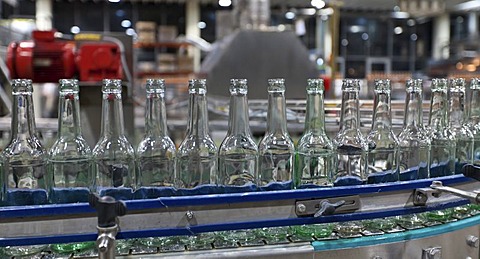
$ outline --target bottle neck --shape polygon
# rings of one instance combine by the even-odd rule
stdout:
[[[120,93],[103,93],[102,114],[101,131],[101,135],[105,137],[116,137],[124,135],[124,128],[123,111],[121,95]]]
[[[391,98],[389,92],[376,92],[374,99],[374,111],[372,125],[372,129],[381,130],[379,129],[391,130]]]
[[[325,122],[323,93],[319,92],[320,93],[308,93],[307,96],[305,124],[305,133],[320,134],[325,133]]]
[[[419,92],[411,92],[407,94],[404,123],[404,127],[418,127],[418,128],[422,127],[422,100],[421,93]]]
[[[267,124],[267,133],[273,134],[276,133],[283,134],[287,133],[286,104],[284,92],[270,92],[268,95],[268,101]]]
[[[13,106],[15,107],[13,111],[12,122],[12,139],[19,138],[30,138],[35,136],[36,129],[34,115],[33,103],[31,94],[21,94],[13,96]]]
[[[164,98],[164,93],[150,93],[147,97],[146,103],[145,124],[145,131],[147,135],[152,136],[166,136],[168,133],[167,129],[166,114],[166,108]]]
[[[472,89],[471,94],[470,108],[469,117],[469,121],[474,124],[476,124],[480,123],[480,89]]]
[[[432,92],[432,97],[430,106],[430,110],[429,125],[432,129],[440,129],[438,130],[444,129],[447,125],[448,112],[447,107],[447,93],[439,91],[437,92]]]
[[[207,100],[205,94],[197,93],[191,93],[189,99],[190,97],[189,104],[189,123],[187,126],[187,135],[192,135],[201,137],[208,136],[209,132],[208,127],[208,119]]]
[[[464,121],[464,93],[462,92],[451,92],[450,101],[450,113],[449,111],[450,121],[449,119],[450,126],[456,127],[460,127],[463,125]]]
[[[232,94],[230,98],[229,126],[227,135],[251,135],[249,124],[248,106],[247,97],[245,94]]]
[[[342,94],[341,117],[340,122],[340,126],[339,130],[341,131],[353,129],[360,129],[359,118],[359,95],[357,91],[344,91]]]
[[[79,109],[79,100],[78,93],[67,93],[65,94],[61,93],[59,98],[58,115],[58,134],[60,138],[65,137],[71,137],[80,136],[81,134],[80,114]]]

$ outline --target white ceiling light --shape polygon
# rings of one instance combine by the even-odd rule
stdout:
[[[205,29],[206,27],[206,23],[202,21],[200,21],[199,23],[198,21],[197,27],[200,29]]]
[[[129,28],[131,25],[131,21],[129,20],[124,20],[121,22],[121,26],[125,28]]]
[[[403,31],[402,27],[398,26],[394,28],[394,32],[397,36],[398,35],[403,33]]]
[[[113,3],[117,3],[121,1],[119,0],[109,0],[109,2]]]
[[[285,13],[285,17],[286,19],[290,19],[290,20],[295,18],[295,13],[294,13],[290,11],[289,11]]]
[[[80,28],[77,26],[72,26],[70,30],[71,33],[74,34],[78,34],[80,32]]]
[[[231,6],[232,2],[231,0],[219,0],[218,2],[219,6],[223,7],[227,7]]]
[[[134,36],[136,33],[134,29],[133,28],[129,28],[126,30],[126,34],[130,36]]]
[[[325,7],[326,3],[322,0],[311,0],[311,5],[316,8],[320,9],[324,7]]]

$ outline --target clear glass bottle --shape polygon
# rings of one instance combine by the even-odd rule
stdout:
[[[177,167],[175,179],[177,188],[185,188],[189,189],[198,186],[208,184],[215,184],[217,181],[217,148],[209,133],[208,123],[207,96],[206,79],[191,79],[188,86],[189,92],[189,112],[187,124],[187,133],[178,150],[177,155]]]
[[[305,126],[304,132],[297,145],[295,157],[295,164],[294,187],[298,187],[310,185],[332,185],[335,162],[336,157],[334,144],[327,135],[325,128],[324,93],[324,83],[322,79],[308,79],[306,91],[307,93],[306,107]]]
[[[461,78],[455,78],[450,80],[449,97],[449,128],[453,133],[455,140],[456,149],[455,150],[455,173],[461,173],[463,165],[467,163],[473,163],[473,134],[470,130],[465,122],[465,105],[464,101],[465,97],[465,79]]]
[[[448,80],[443,78],[435,78],[432,80],[431,91],[431,96],[428,131],[431,143],[430,154],[430,177],[439,177],[453,174],[455,169],[454,156],[455,158],[455,142],[453,133],[448,126]]]
[[[37,196],[35,199],[43,192],[46,197],[49,186],[46,173],[47,161],[47,153],[37,136],[37,132],[35,123],[34,106],[32,98],[33,90],[32,81],[28,79],[14,79],[12,82],[12,93],[13,99],[10,142],[2,152],[3,171],[2,172],[2,181],[3,197],[8,205],[34,205],[34,198],[30,196]],[[26,255],[37,255],[48,245],[30,245],[28,246],[20,246],[4,247],[4,253],[10,257],[22,257]],[[23,190],[36,190],[40,191],[29,193],[30,198],[21,200],[15,195],[6,195],[10,193]]]
[[[135,155],[133,147],[125,135],[124,130],[124,125],[122,101],[122,82],[118,79],[104,79],[102,82],[102,109],[101,136],[93,150],[93,155],[95,166],[95,180],[94,189],[102,196],[102,189],[107,188],[117,188],[121,187],[134,188],[136,183],[135,166]]]
[[[367,136],[368,150],[368,165],[367,169],[368,175],[368,183],[376,183],[398,181],[398,163],[397,158],[398,140],[392,129],[391,118],[391,87],[390,80],[386,79],[387,80],[375,80],[374,93],[374,107],[371,130]]]
[[[398,156],[399,166],[399,179],[403,181],[429,178],[429,161],[430,139],[423,125],[422,103],[423,81],[420,79],[409,79],[406,83],[406,100],[404,116],[404,124],[402,129],[398,136],[399,144],[399,152]]]
[[[470,95],[471,93],[468,119],[467,123],[469,128],[472,132],[474,139],[473,164],[480,164],[480,78],[472,78],[470,86]]]
[[[147,79],[146,84],[146,93],[147,97],[146,101],[145,118],[145,135],[139,144],[137,150],[138,180],[137,178],[138,187],[145,186],[150,187],[169,186],[173,186],[174,182],[175,160],[176,148],[168,133],[165,101],[164,97],[165,87],[164,79]]]
[[[230,97],[229,118],[227,135],[220,146],[218,155],[219,163],[218,175],[219,175],[218,184],[225,185],[242,186],[242,185],[255,183],[255,174],[258,151],[257,145],[254,141],[249,125],[249,119],[247,95],[248,89],[246,79],[232,79],[230,82]]]
[[[265,186],[271,183],[283,183],[291,186],[293,175],[293,160],[295,151],[294,144],[288,132],[287,127],[285,89],[285,79],[268,79],[268,100],[267,123],[266,133],[259,143],[258,148],[259,154],[257,182],[258,186]]]
[[[12,111],[13,111],[11,124],[12,130],[11,140],[2,153],[3,163],[3,178],[6,192],[23,189],[42,190],[48,191],[48,182],[46,172],[47,153],[37,136],[35,121],[34,108],[32,97],[33,92],[32,81],[27,79],[13,79],[12,84],[13,106]],[[7,201],[15,205],[16,201]],[[29,204],[18,204],[21,205],[31,205]],[[4,198],[7,197],[5,193]]]
[[[337,151],[337,170],[334,176],[334,185],[356,185],[365,183],[367,179],[366,171],[367,169],[367,160],[368,144],[365,139],[360,130],[359,97],[360,85],[360,81],[356,79],[344,79],[342,85],[342,95],[341,114],[339,131],[333,141]]]
[[[51,181],[50,196],[50,201],[54,203],[67,202],[76,202],[66,200],[61,193],[56,194],[55,190],[59,191],[64,189],[77,188],[88,188],[92,186],[93,182],[92,153],[90,148],[86,141],[82,136],[80,118],[79,91],[78,81],[74,79],[60,79],[59,84],[58,125],[58,131],[56,140],[48,152],[48,163],[49,181]]]

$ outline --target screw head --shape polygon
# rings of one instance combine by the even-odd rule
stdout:
[[[467,235],[467,245],[474,248],[478,248],[480,244],[480,240],[479,237],[473,235],[469,235],[468,237]]]
[[[194,212],[192,211],[187,211],[186,214],[186,216],[188,220],[192,220],[194,217]]]
[[[306,210],[306,206],[304,204],[300,203],[297,205],[297,211],[301,213],[304,213]]]

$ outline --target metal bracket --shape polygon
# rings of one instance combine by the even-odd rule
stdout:
[[[480,193],[466,191],[452,187],[444,186],[441,181],[433,181],[429,188],[421,188],[415,189],[413,198],[413,202],[415,206],[425,206],[429,196],[429,194],[434,197],[437,198],[444,192],[457,196],[468,199],[473,203],[478,204],[480,203]]]
[[[360,209],[360,199],[358,195],[349,196],[330,198],[308,200],[296,201],[295,206],[295,212],[297,216],[312,216],[316,217],[335,214],[348,213],[353,212]]]

